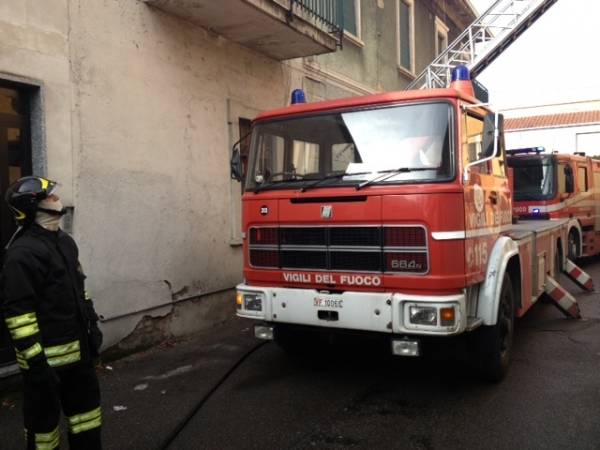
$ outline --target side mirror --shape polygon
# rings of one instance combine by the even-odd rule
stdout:
[[[491,158],[497,156],[500,142],[500,137],[503,132],[503,126],[504,118],[502,114],[496,114],[489,111],[484,118],[484,125],[482,147],[482,158]]]
[[[234,145],[230,162],[230,170],[231,178],[241,182],[242,178],[242,164],[240,152],[239,148]]]
[[[565,178],[565,189],[567,193],[573,193],[574,191],[574,182],[573,171],[571,167],[569,166],[565,166],[564,170]]]

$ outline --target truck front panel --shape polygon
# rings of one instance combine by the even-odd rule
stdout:
[[[246,237],[244,241],[245,279],[250,284],[309,288],[341,291],[354,290],[359,291],[420,293],[456,293],[465,287],[464,264],[464,240],[437,240],[434,236],[445,231],[464,228],[463,197],[461,192],[407,194],[379,195],[375,192],[357,196],[355,192],[343,190],[335,196],[297,198],[285,191],[278,194],[285,198],[252,200],[245,201]],[[444,208],[449,208],[457,214],[443,214]]]

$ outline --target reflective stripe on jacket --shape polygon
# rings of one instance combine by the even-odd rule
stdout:
[[[90,360],[90,351],[87,337],[90,322],[97,319],[92,302],[86,299],[84,284],[85,277],[78,260],[78,249],[73,239],[67,234],[61,231],[53,232],[33,224],[14,241],[5,254],[1,280],[2,295],[0,296],[3,315],[13,343],[20,366],[26,370],[47,363],[54,367],[67,366],[82,360]]]

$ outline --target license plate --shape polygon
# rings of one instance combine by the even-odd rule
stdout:
[[[343,309],[343,300],[339,298],[322,296],[319,296],[314,298],[313,306],[317,308],[326,308]]]

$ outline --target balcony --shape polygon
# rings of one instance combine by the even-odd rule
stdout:
[[[343,28],[343,0],[165,0],[142,0],[151,6],[205,28],[230,40],[257,51],[277,60],[283,60],[320,54],[334,52],[341,43]]]

